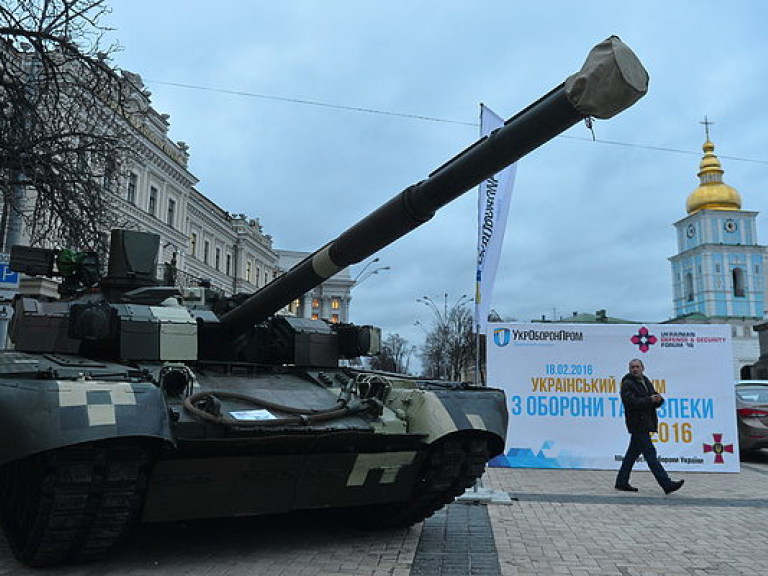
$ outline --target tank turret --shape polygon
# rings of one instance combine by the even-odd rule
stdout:
[[[647,89],[648,75],[633,53],[614,36],[593,49],[581,71],[414,185],[400,193],[255,294],[226,297],[204,287],[189,289],[163,285],[156,280],[158,236],[125,230],[113,231],[107,275],[100,280],[97,256],[61,250],[19,248],[12,251],[11,268],[25,273],[62,277],[59,300],[18,296],[10,332],[15,349],[0,351],[0,437],[15,440],[0,443],[0,519],[10,550],[21,562],[36,566],[91,560],[107,553],[136,520],[155,522],[270,514],[313,509],[336,509],[367,528],[405,527],[424,520],[475,484],[489,460],[503,453],[509,418],[503,390],[339,365],[339,359],[375,352],[380,334],[375,327],[328,323],[278,314],[283,307],[346,267],[360,261],[429,220],[437,210],[585,117],[609,118],[634,103]]]

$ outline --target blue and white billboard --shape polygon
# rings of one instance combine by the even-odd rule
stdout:
[[[505,455],[496,458],[492,465],[508,467],[618,469],[629,441],[620,395],[620,385],[631,359],[640,358],[645,366],[645,373],[666,401],[659,411],[659,432],[653,435],[659,456],[665,467],[671,471],[739,472],[739,459],[735,407],[730,325],[659,324],[488,324],[488,385],[506,390],[510,418]],[[643,463],[638,463],[637,469],[647,469]]]

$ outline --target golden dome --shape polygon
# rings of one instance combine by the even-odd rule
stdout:
[[[704,155],[700,164],[700,170],[698,174],[701,183],[688,197],[686,203],[686,209],[689,214],[705,209],[710,210],[741,210],[741,198],[739,193],[733,188],[724,183],[722,178],[724,171],[721,167],[720,161],[714,153],[715,146],[708,138],[703,147]]]

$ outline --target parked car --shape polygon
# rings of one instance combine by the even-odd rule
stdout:
[[[742,453],[762,448],[768,447],[768,380],[742,380],[737,382],[735,386],[737,421],[740,449]]]

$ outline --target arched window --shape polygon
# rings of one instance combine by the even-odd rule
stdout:
[[[694,294],[693,281],[692,274],[689,272],[685,274],[684,282],[685,284],[685,297],[686,301],[691,302],[694,300]]]
[[[745,290],[744,273],[743,269],[737,267],[732,270],[732,279],[733,293],[734,297],[745,297]]]

